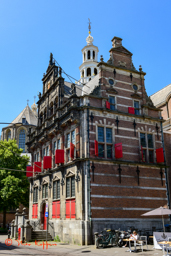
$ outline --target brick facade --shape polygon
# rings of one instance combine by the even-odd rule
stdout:
[[[157,218],[153,219],[144,218],[140,215],[152,209],[168,204],[167,197],[168,186],[165,177],[166,164],[156,162],[156,149],[163,147],[161,131],[157,131],[156,126],[160,128],[160,109],[155,108],[146,93],[144,83],[145,74],[140,67],[138,72],[132,62],[132,53],[122,46],[121,38],[113,37],[112,42],[113,47],[110,51],[110,58],[108,62],[104,62],[102,56],[98,64],[99,74],[87,84],[82,86],[82,94],[78,95],[77,85],[66,85],[58,69],[51,59],[46,73],[43,79],[43,93],[38,101],[39,115],[39,126],[30,132],[28,146],[33,156],[38,153],[43,165],[43,156],[47,154],[52,155],[53,160],[55,155],[54,145],[58,146],[58,139],[62,150],[64,148],[64,164],[53,165],[52,170],[44,170],[30,179],[30,215],[31,223],[36,222],[31,218],[33,202],[38,204],[38,215],[37,222],[44,224],[42,215],[45,202],[48,202],[49,212],[49,221],[54,224],[55,232],[63,241],[78,242],[82,244],[87,244],[92,242],[93,233],[107,227],[126,229],[129,225],[139,228],[161,227],[161,220]],[[60,218],[52,218],[52,205],[55,200],[60,201]],[[116,158],[117,143],[122,143],[122,158]],[[55,186],[59,186],[60,197],[54,198]],[[70,158],[70,143],[74,144],[74,157]],[[71,216],[68,220],[69,200],[71,208],[74,204],[75,210],[71,209]],[[33,200],[33,195],[38,187],[38,194],[37,201]],[[98,152],[95,156],[95,140],[98,145]],[[110,109],[106,108],[106,101],[110,101]],[[133,109],[134,114],[129,113],[129,108]],[[70,91],[67,96],[66,87]],[[54,181],[59,181],[58,185],[55,185]],[[98,80],[98,85],[92,82]],[[54,106],[51,112],[49,106]],[[84,93],[88,89],[88,93]]]

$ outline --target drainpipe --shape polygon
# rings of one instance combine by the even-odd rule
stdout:
[[[165,174],[166,182],[167,196],[168,206],[170,210],[170,199],[169,190],[168,177],[167,172],[167,168],[165,167]],[[165,153],[164,140],[163,129],[162,122],[163,118],[161,117],[160,116],[161,121],[160,122],[161,128],[162,142],[163,147],[164,161],[165,166],[166,166],[166,157]],[[171,219],[171,214],[170,216],[170,221]]]
[[[89,219],[91,224],[91,209],[90,194],[90,159],[89,161],[90,155],[90,148],[89,139],[90,141],[89,134],[89,108],[87,108],[87,151],[88,163],[87,168],[88,166],[87,170],[88,168],[88,189],[87,187],[88,191],[88,205],[89,203],[88,212],[88,217]],[[88,105],[89,107],[89,102]]]

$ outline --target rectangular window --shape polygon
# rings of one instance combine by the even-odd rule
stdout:
[[[106,142],[108,143],[112,143],[112,129],[110,128],[106,128]]]
[[[33,201],[34,203],[38,202],[38,187],[34,187],[33,192]]]
[[[54,181],[53,184],[53,199],[60,199],[60,180],[56,180],[58,181]]]
[[[56,144],[56,140],[53,145],[53,153],[55,156]]]
[[[98,142],[104,142],[104,128],[102,127],[98,127]]]
[[[102,144],[98,144],[98,156],[104,158],[104,145]]]
[[[67,136],[67,146],[65,147],[70,148],[70,133],[68,133]]]
[[[60,140],[59,138],[57,141],[57,149],[61,149],[61,145]]]
[[[111,145],[107,145],[107,158],[112,158],[112,146]]]
[[[46,149],[46,156],[49,156],[49,146],[47,146]]]
[[[115,110],[115,97],[111,96],[109,96],[110,110]]]
[[[134,102],[135,115],[140,115],[139,105],[139,101],[134,101]]]
[[[112,158],[112,151],[113,143],[112,132],[112,128],[110,128],[98,127],[98,156],[102,158]]]
[[[44,184],[42,187],[42,198],[48,198],[48,184]]]
[[[154,149],[153,136],[152,134],[140,133],[140,140],[142,157],[142,161],[145,162],[154,163]]]
[[[44,147],[43,152],[43,156],[46,156],[46,149]]]
[[[39,163],[39,151],[37,154],[37,160]]]
[[[75,146],[75,130],[71,132],[71,141]]]
[[[75,197],[75,176],[70,177],[66,178],[66,196],[67,198],[71,197]]]

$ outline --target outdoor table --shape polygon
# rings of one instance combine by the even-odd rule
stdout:
[[[164,245],[166,245],[166,251],[166,255],[170,255],[168,253],[168,246],[167,245],[171,245],[171,242],[167,241],[160,241],[162,242],[157,242],[162,245],[163,245],[163,252],[165,256],[164,249]]]
[[[132,239],[123,239],[123,241],[129,242],[129,250],[126,251],[133,252],[131,249],[131,241],[134,241],[135,242],[134,245],[136,251],[136,240]]]

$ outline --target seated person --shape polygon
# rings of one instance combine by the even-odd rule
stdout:
[[[131,234],[129,239],[133,241],[137,241],[138,237],[138,235],[136,231],[134,229],[133,234]],[[125,247],[129,244],[127,242],[123,247]]]

